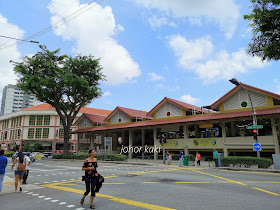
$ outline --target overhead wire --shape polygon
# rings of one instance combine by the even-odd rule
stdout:
[[[19,45],[25,42],[31,41],[30,40],[32,37],[33,39],[38,37],[49,32],[50,31],[55,29],[69,21],[87,11],[93,7],[99,4],[105,0],[101,0],[97,2],[93,1],[90,3],[79,9],[73,13],[69,15],[61,20],[38,32],[22,40],[6,46],[1,47],[0,50],[2,50],[11,47],[15,45]]]

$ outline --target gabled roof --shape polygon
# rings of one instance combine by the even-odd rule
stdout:
[[[201,107],[197,107],[197,106],[186,103],[173,99],[166,97],[156,105],[152,110],[147,113],[147,116],[152,116],[154,112],[166,102],[168,101],[180,107],[185,110],[194,110],[198,112],[201,112]],[[203,109],[203,112],[206,113],[210,113],[210,111],[205,109]]]
[[[105,121],[109,121],[109,119],[110,119],[114,116],[117,111],[120,111],[132,118],[138,118],[149,119],[153,119],[149,117],[147,117],[147,112],[144,111],[131,109],[117,106],[106,118]]]
[[[141,121],[133,123],[128,124],[124,124],[114,125],[103,126],[87,129],[82,129],[74,131],[73,133],[91,132],[96,131],[110,130],[119,129],[125,129],[141,127],[149,126],[162,125],[181,123],[196,123],[207,122],[215,120],[227,119],[231,119],[235,118],[236,119],[246,117],[252,117],[252,113],[251,109],[246,111],[233,112],[223,113],[214,113],[203,115],[195,115],[189,116],[182,118],[173,118],[161,120]],[[276,107],[274,108],[262,109],[256,110],[256,112],[257,116],[261,116],[280,115],[280,107]]]
[[[92,122],[94,123],[96,122],[101,123],[105,123],[104,119],[108,116],[105,116],[93,114],[83,113],[82,116],[80,116],[78,120],[73,124],[76,125],[80,122],[83,117],[84,119],[84,117],[88,119]]]
[[[93,114],[102,115],[106,116],[110,114],[112,112],[109,110],[98,109],[86,107],[82,107],[79,112],[82,113],[88,113]],[[25,111],[34,111],[39,110],[37,111],[41,110],[39,111],[46,110],[50,110],[55,111],[55,108],[53,107],[49,104],[42,104],[34,106],[24,109],[22,110]]]
[[[240,82],[241,85],[245,88],[249,90],[251,90],[262,94],[267,95],[280,100],[280,95],[274,93],[258,88],[245,84]],[[214,109],[216,109],[219,105],[221,102],[225,100],[231,96],[242,87],[238,85],[239,86],[236,86],[223,96],[217,100],[212,104],[209,106],[212,107]]]

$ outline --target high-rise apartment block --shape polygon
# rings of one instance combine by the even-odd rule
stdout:
[[[19,110],[38,105],[38,101],[35,96],[35,95],[26,93],[22,90],[14,85],[8,84],[10,85],[5,86],[3,90],[1,108],[1,114],[2,116]]]

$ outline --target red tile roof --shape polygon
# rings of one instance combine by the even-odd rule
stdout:
[[[155,111],[164,103],[167,101],[168,101],[180,107],[185,110],[191,110],[195,109],[196,111],[201,112],[201,107],[197,107],[197,106],[186,103],[173,99],[166,97],[156,105],[152,110],[147,113],[147,116],[152,116]],[[206,113],[210,113],[211,111],[204,109],[203,108],[203,112]]]
[[[86,107],[83,107],[80,109],[80,113],[86,113],[102,115],[106,116],[110,114],[113,111],[107,110],[98,109]],[[49,104],[41,104],[39,105],[38,105],[24,109],[22,110],[26,111],[43,110],[51,110],[55,111],[55,108],[53,107]]]
[[[112,118],[113,115],[118,111],[120,111],[124,113],[130,117],[133,118],[138,118],[151,119],[153,118],[147,117],[147,112],[145,111],[131,109],[117,106],[108,116],[105,120],[106,121],[107,121]]]
[[[258,88],[245,84],[240,82],[243,87],[250,90],[266,95],[270,96],[277,99],[280,99],[280,95],[274,93]],[[214,109],[218,107],[220,103],[226,99],[227,98],[234,94],[235,92],[241,88],[243,88],[240,86],[236,86],[227,93],[217,100],[212,104],[210,106]]]
[[[179,123],[190,123],[208,121],[213,120],[230,119],[235,118],[250,117],[252,116],[252,112],[251,110],[249,111],[230,112],[226,113],[215,113],[198,115],[194,115],[182,118],[177,118],[160,120],[142,121],[128,124],[124,124],[107,126],[102,126],[94,128],[89,129],[77,130],[72,133],[75,133],[87,132],[98,131],[107,130],[132,128],[149,126],[160,125],[172,124]],[[280,114],[280,107],[274,107],[276,108],[262,109],[256,110],[257,116],[271,115]]]
[[[83,115],[88,118],[91,122],[96,122],[105,123],[104,120],[107,116],[104,116],[93,114],[84,113]]]

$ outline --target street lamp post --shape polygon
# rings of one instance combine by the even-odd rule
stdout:
[[[256,126],[257,124],[256,112],[255,111],[253,107],[253,104],[249,93],[245,87],[244,89],[244,86],[235,78],[230,79],[232,80],[228,80],[233,84],[238,85],[242,87],[246,92],[248,95],[250,102],[252,110],[253,118],[253,125]],[[257,151],[257,157],[260,158],[260,153],[261,152]],[[258,138],[256,135],[256,143],[258,143]]]

